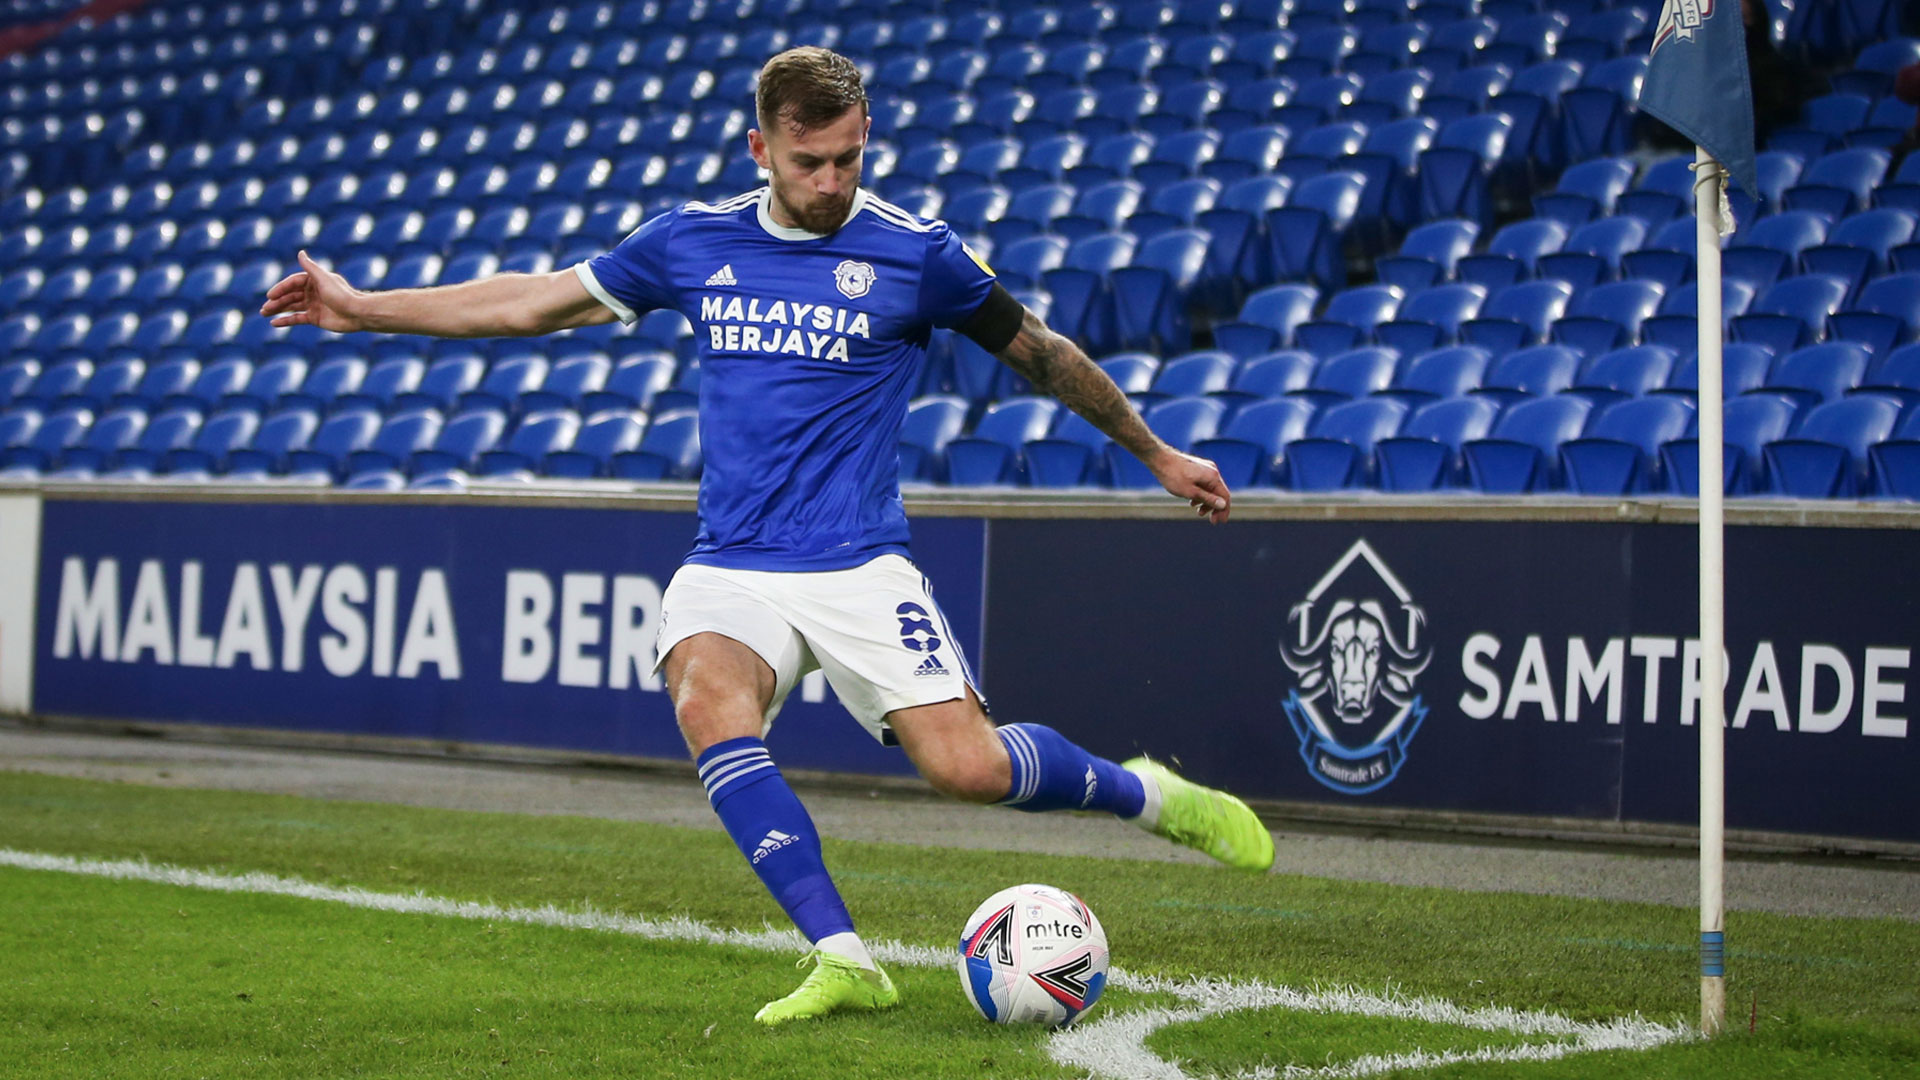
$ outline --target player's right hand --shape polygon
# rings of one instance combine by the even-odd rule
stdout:
[[[274,326],[313,325],[326,330],[344,333],[362,328],[354,312],[355,304],[360,294],[339,275],[313,261],[302,249],[297,255],[301,270],[287,276],[270,288],[261,309],[261,315],[271,318]]]
[[[1231,494],[1214,463],[1204,458],[1168,448],[1147,464],[1169,493],[1186,500],[1197,515],[1213,524],[1225,523],[1230,515]]]

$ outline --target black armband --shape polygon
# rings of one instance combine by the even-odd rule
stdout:
[[[990,353],[997,354],[1011,344],[1023,323],[1026,310],[1021,302],[996,281],[988,295],[966,322],[958,330]]]

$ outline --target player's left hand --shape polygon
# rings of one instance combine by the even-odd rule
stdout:
[[[1168,448],[1147,465],[1170,494],[1185,499],[1198,515],[1213,524],[1225,523],[1230,515],[1231,494],[1214,463],[1206,459]]]

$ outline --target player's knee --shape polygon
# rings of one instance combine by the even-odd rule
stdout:
[[[919,766],[923,776],[938,792],[969,803],[988,804],[1000,801],[1007,796],[1011,781],[1004,757],[997,762],[989,754],[957,755]]]
[[[745,695],[684,691],[675,700],[676,719],[691,753],[696,756],[712,745],[736,738],[760,736],[764,727],[764,717],[754,702]]]

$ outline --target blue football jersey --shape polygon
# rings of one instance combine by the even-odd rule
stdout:
[[[695,327],[701,362],[699,430],[705,466],[699,494],[700,530],[688,562],[761,570],[830,570],[855,567],[883,553],[906,553],[908,529],[897,481],[897,441],[934,327],[957,327],[976,312],[993,287],[994,275],[944,223],[917,217],[863,190],[856,192],[847,223],[827,237],[777,225],[768,212],[769,191],[764,188],[715,204],[692,202],[648,221],[611,251],[575,268],[585,288],[629,324],[649,308],[681,311]]]

